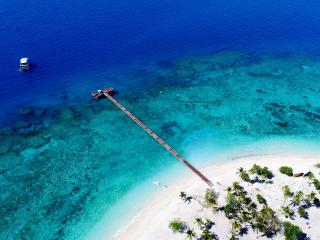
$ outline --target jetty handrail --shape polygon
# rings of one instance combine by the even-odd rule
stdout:
[[[154,132],[141,121],[136,117],[129,111],[119,102],[107,92],[102,92],[102,94],[106,97],[128,116],[137,124],[143,129],[160,144],[180,161],[184,164],[207,184],[211,187],[213,187],[213,183],[205,176],[190,163],[182,156],[177,152],[169,145]]]

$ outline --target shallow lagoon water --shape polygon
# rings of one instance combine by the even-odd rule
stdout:
[[[18,111],[17,121],[14,125],[1,128],[0,143],[1,164],[0,168],[2,189],[9,189],[1,192],[1,239],[79,239],[84,238],[99,221],[110,222],[110,235],[139,210],[139,206],[156,190],[150,182],[159,179],[170,184],[172,177],[189,173],[175,159],[110,103],[106,101],[97,102],[83,96],[83,101],[66,103],[45,108],[37,106],[26,106]],[[247,153],[246,147],[258,141],[265,141],[280,138],[315,142],[315,149],[319,144],[320,110],[319,102],[320,88],[320,62],[317,58],[301,54],[262,55],[258,56],[232,51],[227,51],[201,56],[190,56],[148,66],[127,78],[136,78],[135,83],[149,78],[148,84],[140,85],[120,92],[115,97],[176,149],[198,166],[202,166],[216,161],[219,155],[236,147]],[[302,147],[309,144],[297,144]],[[138,192],[145,194],[143,198]]]

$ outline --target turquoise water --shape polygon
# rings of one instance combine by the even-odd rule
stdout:
[[[102,219],[109,224],[110,236],[126,220],[125,214],[133,215],[154,190],[151,180],[160,179],[168,183],[176,174],[185,174],[189,171],[182,167],[174,158],[109,102],[105,101],[96,102],[86,95],[78,102],[74,101],[42,108],[38,105],[28,105],[18,110],[16,123],[0,129],[0,182],[2,190],[0,196],[0,239],[82,239]],[[319,143],[320,123],[320,60],[316,57],[304,54],[250,54],[234,51],[225,51],[206,55],[180,57],[166,62],[150,64],[129,75],[125,79],[134,79],[132,87],[119,92],[115,97],[171,145],[199,167],[215,161],[214,156],[236,146],[241,148],[256,142],[275,138],[298,139]]]

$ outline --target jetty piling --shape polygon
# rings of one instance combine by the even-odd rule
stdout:
[[[186,166],[193,172],[202,179],[205,183],[211,187],[213,187],[213,183],[197,169],[182,156],[155,133],[141,121],[136,117],[128,110],[118,101],[111,95],[114,91],[114,89],[112,88],[106,88],[106,89],[91,93],[91,94],[95,99],[99,99],[103,97],[105,97],[109,100],[122,111],[153,138],[168,151],[176,158]]]

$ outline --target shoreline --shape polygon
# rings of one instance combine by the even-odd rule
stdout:
[[[162,189],[156,192],[146,206],[133,217],[127,225],[123,227],[114,235],[112,239],[154,239],[184,239],[185,235],[172,233],[168,226],[169,221],[175,217],[188,218],[190,214],[194,216],[194,212],[201,211],[198,209],[185,206],[185,211],[181,212],[183,208],[179,194],[182,190],[188,193],[199,194],[204,191],[207,187],[205,183],[201,181],[198,177],[190,173],[190,174],[179,177],[166,189]],[[291,165],[296,172],[300,169],[304,171],[315,163],[320,162],[320,153],[311,153],[300,151],[300,153],[274,154],[247,154],[227,157],[227,161],[218,161],[217,163],[206,166],[200,170],[212,180],[218,192],[223,191],[219,182],[226,182],[226,180],[236,178],[236,172],[239,167],[249,168],[255,163],[270,167],[276,175],[280,175],[275,171],[282,165]],[[313,232],[312,234],[320,237],[320,232]],[[180,214],[183,216],[178,216]],[[221,239],[226,239],[222,237]]]

